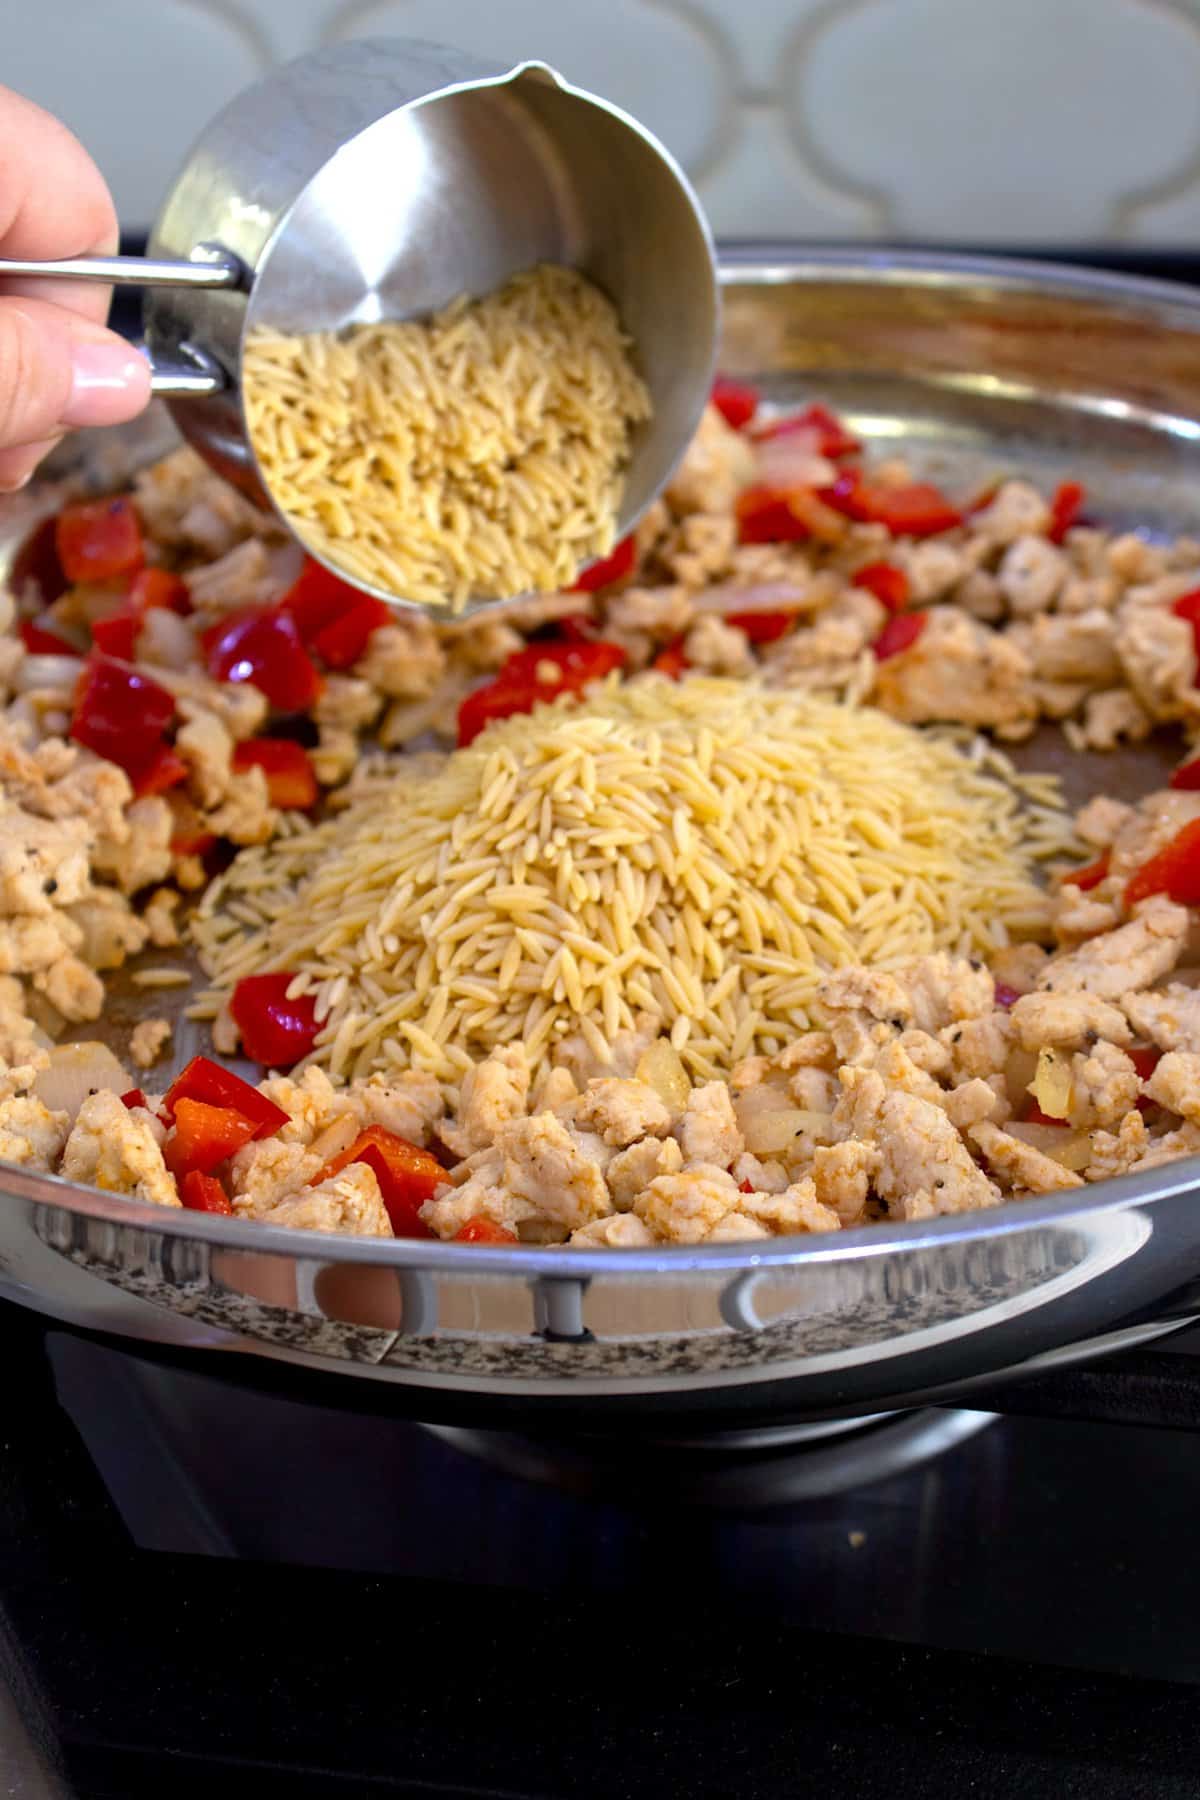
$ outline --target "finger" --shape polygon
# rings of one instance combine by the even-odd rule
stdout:
[[[118,229],[114,205],[102,176],[83,146],[56,118],[14,92],[0,86],[0,256],[54,260],[90,254],[111,254],[118,245]],[[101,324],[107,316],[110,288],[78,283],[36,281],[5,284],[5,293],[27,293]]]
[[[34,446],[67,428],[111,425],[133,418],[149,400],[150,378],[148,362],[121,338],[65,309],[34,300],[0,298],[0,449]]]
[[[58,434],[38,441],[30,445],[4,449],[0,449],[0,493],[13,493],[26,485],[39,465],[62,440],[62,435]]]

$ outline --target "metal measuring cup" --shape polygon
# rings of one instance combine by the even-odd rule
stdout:
[[[428,42],[368,38],[325,49],[290,62],[239,95],[203,131],[167,195],[143,257],[88,257],[53,263],[0,260],[0,277],[38,275],[145,286],[145,334],[154,391],[165,397],[181,433],[217,471],[265,507],[275,503],[246,431],[239,386],[243,342],[255,326],[297,333],[428,314],[462,293],[480,296],[538,261],[574,265],[609,294],[631,338],[654,413],[634,434],[617,531],[629,532],[669,479],[698,423],[711,384],[720,316],[712,237],[691,185],[664,147],[630,116],[532,60],[506,68]],[[404,596],[368,587],[391,604],[412,605]],[[317,559],[356,586],[364,586],[318,553]]]

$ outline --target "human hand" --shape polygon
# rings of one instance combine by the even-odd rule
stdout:
[[[19,489],[68,428],[116,424],[134,417],[150,399],[150,381],[147,361],[118,335],[105,329],[111,289],[90,284],[16,279],[0,283],[0,493]],[[62,124],[28,100],[0,86],[0,257],[53,260],[117,251],[118,231],[115,210],[104,180],[83,147]]]

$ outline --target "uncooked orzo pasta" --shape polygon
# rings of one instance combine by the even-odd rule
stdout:
[[[708,1080],[753,1051],[775,1052],[812,1024],[811,1006],[822,973],[855,960],[884,967],[939,948],[980,955],[1045,928],[1048,901],[1031,877],[1037,859],[1061,852],[1071,836],[1043,781],[1029,794],[997,753],[981,768],[953,744],[857,708],[742,682],[693,676],[678,684],[652,676],[593,689],[581,703],[562,701],[488,727],[474,744],[409,774],[394,764],[334,818],[241,856],[208,892],[193,927],[217,1007],[240,977],[263,970],[291,970],[324,1021],[314,1058],[341,1076],[420,1067],[454,1089],[475,1061],[498,1045],[522,1042],[535,1071],[577,1032],[603,1064],[615,1033],[651,1021],[670,1038],[692,1076]]]
[[[580,274],[564,267],[540,265],[478,301],[461,298],[427,321],[384,321],[335,333],[284,334],[259,328],[248,338],[242,371],[248,432],[274,498],[305,543],[352,576],[399,598],[459,610],[469,599],[499,599],[568,587],[582,565],[612,548],[633,427],[650,415],[649,395],[630,358],[629,342],[609,300]]]

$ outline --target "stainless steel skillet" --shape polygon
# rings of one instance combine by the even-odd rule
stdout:
[[[830,1238],[781,1240],[764,1250],[515,1251],[332,1238],[165,1211],[14,1170],[0,1170],[0,1293],[74,1324],[190,1350],[223,1350],[401,1386],[396,1408],[458,1409],[477,1424],[514,1416],[546,1424],[557,1413],[610,1427],[752,1425],[891,1409],[955,1392],[1038,1359],[1066,1359],[1156,1333],[1191,1309],[1200,1276],[1200,1165],[1188,1161],[1065,1196],[927,1224],[867,1228]],[[840,408],[877,447],[892,446],[963,491],[1005,470],[1084,480],[1093,513],[1117,524],[1200,535],[1200,302],[1166,285],[1012,263],[779,251],[726,257],[724,368],[755,377],[777,399],[816,394]],[[1073,792],[1139,793],[1156,781],[1170,750],[1060,761]],[[1027,761],[1045,767],[1063,757],[1053,733],[1031,748]],[[115,992],[108,1021],[116,1031],[131,1018],[132,993]],[[5,511],[10,540],[28,520],[29,504]],[[111,439],[104,440],[100,483],[115,480]]]

